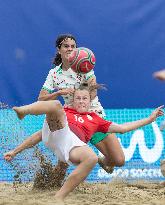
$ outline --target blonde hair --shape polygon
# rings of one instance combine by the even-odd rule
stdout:
[[[103,84],[99,84],[95,83],[97,84],[92,84],[92,85],[87,82],[82,82],[84,83],[80,84],[79,88],[75,88],[75,92],[78,90],[87,90],[89,93],[91,98],[91,94],[93,90],[94,91],[100,89],[106,89],[105,85]]]

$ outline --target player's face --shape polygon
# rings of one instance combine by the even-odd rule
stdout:
[[[59,54],[61,54],[61,57],[63,62],[67,61],[69,57],[72,52],[76,47],[76,44],[74,40],[69,38],[65,39],[62,43],[61,46],[58,50]]]
[[[90,95],[88,91],[86,90],[76,90],[74,94],[73,105],[73,106],[77,111],[81,113],[83,112],[87,112],[89,110],[90,106]]]

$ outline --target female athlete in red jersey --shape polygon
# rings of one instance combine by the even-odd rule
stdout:
[[[25,142],[20,149],[20,151],[30,146],[36,144],[42,140],[48,147],[52,149],[60,160],[65,162],[70,163],[77,165],[75,169],[68,177],[64,184],[56,194],[56,198],[62,200],[72,191],[84,180],[95,165],[98,161],[98,157],[96,155],[86,144],[94,133],[100,131],[102,132],[123,133],[136,129],[140,127],[148,124],[156,120],[156,118],[164,114],[162,110],[163,106],[161,106],[154,110],[149,117],[139,120],[122,124],[118,124],[104,120],[97,115],[96,113],[92,112],[88,112],[90,105],[91,100],[90,93],[91,89],[83,85],[83,86],[74,91],[73,103],[72,107],[65,107],[64,109],[60,102],[56,100],[44,101],[40,101],[27,105],[20,107],[13,107],[13,110],[16,112],[19,119],[23,119],[27,114],[35,115],[46,114],[46,118],[43,127],[42,132],[42,136],[33,142],[31,138]],[[10,160],[12,156],[10,153],[6,153],[3,157],[7,160]]]

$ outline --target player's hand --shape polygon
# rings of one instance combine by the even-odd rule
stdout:
[[[164,105],[162,105],[160,106],[153,111],[149,117],[151,121],[152,122],[156,120],[156,118],[160,117],[158,116],[163,116],[164,114],[164,110],[163,112]]]
[[[58,91],[60,95],[69,95],[67,94],[72,95],[73,95],[74,91],[75,90],[71,88],[67,88],[65,89],[61,89]]]
[[[165,70],[161,70],[153,73],[153,77],[159,80],[165,81]]]
[[[14,158],[16,154],[15,155],[14,151],[10,151],[5,153],[4,154],[4,158],[6,161],[10,161]]]

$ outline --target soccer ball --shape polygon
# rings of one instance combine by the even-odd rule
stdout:
[[[96,59],[94,53],[89,49],[84,47],[81,47],[74,49],[69,58],[70,68],[71,66],[72,70],[78,73],[87,73],[93,69],[95,65]]]

